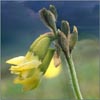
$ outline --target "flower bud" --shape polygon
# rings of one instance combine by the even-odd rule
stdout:
[[[40,15],[41,18],[44,23],[49,29],[54,31],[55,33],[56,31],[56,25],[55,21],[56,21],[54,14],[50,11],[44,8],[43,9],[39,11]]]
[[[58,16],[57,13],[56,9],[54,5],[50,5],[49,7],[50,11],[54,14],[55,18],[56,20]]]
[[[61,30],[67,37],[70,32],[70,27],[68,22],[63,20],[61,24]]]
[[[53,34],[44,34],[42,35],[35,40],[32,44],[29,50],[29,52],[30,52],[39,57],[39,59],[43,60],[46,54],[51,43],[53,38],[52,35]],[[28,56],[29,53],[28,52],[26,56]]]
[[[69,43],[68,39],[65,35],[64,33],[59,30],[58,31],[58,36],[59,34],[58,42],[61,47],[64,53],[65,51],[66,55],[70,56],[69,55]]]
[[[73,31],[71,35],[70,36],[70,41],[69,45],[70,51],[71,52],[75,45],[78,39],[78,31],[76,26],[74,26],[73,29]]]

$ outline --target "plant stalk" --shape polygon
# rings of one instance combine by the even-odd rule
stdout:
[[[69,69],[70,73],[69,71],[71,79],[74,92],[77,100],[83,100],[83,99],[79,86],[77,77],[74,64],[72,58],[72,56],[68,57],[69,56],[66,57],[69,67],[68,65]]]

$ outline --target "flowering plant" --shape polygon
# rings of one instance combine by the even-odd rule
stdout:
[[[15,77],[14,83],[22,84],[24,86],[23,89],[25,90],[29,90],[33,89],[37,87],[43,75],[44,77],[45,73],[47,75],[46,71],[48,71],[48,66],[51,67],[50,64],[54,65],[57,70],[58,66],[64,62],[63,57],[64,57],[68,64],[69,73],[71,80],[74,93],[75,93],[76,99],[80,100],[84,99],[82,97],[78,83],[78,82],[74,65],[72,58],[72,52],[78,39],[78,31],[76,26],[73,27],[73,31],[71,34],[70,29],[70,27],[68,22],[64,20],[62,20],[61,25],[61,29],[57,29],[57,28],[56,24],[58,15],[57,14],[56,8],[52,5],[50,5],[48,10],[45,8],[44,8],[39,11],[40,15],[41,18],[44,23],[51,31],[40,36],[33,42],[25,56],[21,56],[13,58],[9,60],[7,60],[7,63],[12,64],[13,64],[10,69],[11,73],[14,74],[18,75],[16,79]],[[54,48],[52,47],[51,49],[51,44],[54,43]],[[66,63],[65,65],[67,66]]]

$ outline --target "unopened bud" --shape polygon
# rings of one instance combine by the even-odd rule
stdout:
[[[67,36],[70,32],[70,27],[68,22],[63,20],[61,24],[61,31]]]
[[[69,43],[68,39],[65,35],[64,33],[59,30],[58,31],[58,36],[59,34],[58,42],[62,49],[66,54],[67,55],[69,56]]]
[[[53,36],[52,38],[50,34],[44,34],[42,35],[35,40],[30,47],[29,52],[33,53],[33,54],[38,56],[39,58],[39,59],[43,60],[45,56],[52,41]],[[29,54],[28,52],[26,56],[30,55]]]
[[[50,11],[44,8],[43,9],[39,11],[41,18],[46,26],[51,30],[54,30],[52,31],[56,32],[56,25],[55,21],[56,21],[54,14]]]
[[[54,15],[57,21],[58,14],[57,16],[57,11],[54,5],[50,5],[49,8],[50,10]]]
[[[73,33],[78,33],[77,27],[75,26],[73,26]]]
[[[78,31],[76,26],[74,26],[73,29],[73,31],[71,35],[70,36],[70,40],[69,47],[70,45],[69,49],[70,47],[70,53],[72,51],[75,46],[76,43],[78,39]]]

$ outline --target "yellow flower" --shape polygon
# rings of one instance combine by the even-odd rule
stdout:
[[[24,56],[26,57],[22,56],[16,57],[11,59],[7,61],[7,63],[12,64],[13,64],[10,69],[11,73],[19,75],[17,76],[19,77],[15,78],[14,83],[18,84],[22,84],[23,85],[23,89],[26,90],[35,89],[33,88],[37,87],[38,83],[39,83],[41,78],[42,72],[40,72],[39,68],[38,68],[41,63],[41,61],[37,58],[39,57],[35,56],[31,55],[33,56],[27,56],[29,57]]]
[[[44,34],[39,37],[34,41],[30,47],[28,52],[27,52],[26,56],[21,56],[13,58],[7,61],[6,62],[6,63],[11,64],[13,65],[11,66],[10,70],[12,74],[16,74],[17,76],[17,78],[15,78],[14,83],[23,85],[23,89],[27,91],[28,90],[29,90],[33,89],[37,87],[41,79],[41,78],[45,73],[47,69],[54,54],[55,49],[50,49],[49,47],[51,43],[52,40],[51,35],[52,37],[51,33],[47,33],[49,34]]]
[[[61,63],[59,66],[55,67],[54,62],[54,58],[52,58],[52,59],[45,74],[44,75],[45,78],[53,78],[59,75],[61,71]]]
[[[33,89],[37,87],[41,79],[42,74],[39,69],[34,69],[34,71],[30,77],[26,77],[25,80],[23,77],[23,79],[20,77],[15,78],[14,83],[17,84],[22,84],[23,86],[23,90],[25,91]]]

